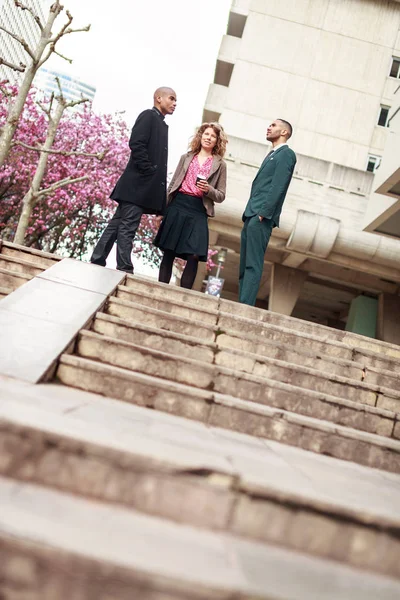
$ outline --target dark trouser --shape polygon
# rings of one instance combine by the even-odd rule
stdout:
[[[117,242],[117,269],[126,272],[133,273],[133,267],[131,259],[132,248],[132,244],[143,213],[143,208],[131,203],[123,202],[119,202],[117,209],[98,242],[91,256],[91,262],[102,266],[106,266],[106,260],[112,248],[115,241]]]
[[[264,219],[260,221],[258,215],[245,219],[241,235],[240,263],[239,274],[239,302],[254,306],[259,288],[264,265],[264,256],[272,232],[273,224],[272,220],[268,219]]]

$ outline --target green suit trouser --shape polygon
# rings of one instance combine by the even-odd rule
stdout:
[[[260,221],[258,215],[256,215],[245,219],[241,235],[240,261],[239,276],[239,302],[254,306],[259,288],[264,266],[264,256],[273,228],[273,221],[270,219],[264,219]]]

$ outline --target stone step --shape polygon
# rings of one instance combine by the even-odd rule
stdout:
[[[43,385],[17,388],[2,381],[0,409],[3,445],[0,473],[14,479],[48,486],[96,500],[125,506],[141,512],[202,528],[212,529],[259,541],[267,542],[394,576],[400,577],[400,540],[396,533],[400,528],[400,475],[389,477],[379,471],[293,449],[289,453],[284,446],[246,438],[234,433],[230,434],[157,412],[81,392],[77,394],[56,385]],[[362,543],[362,552],[355,550]]]
[[[251,322],[247,327],[240,321],[241,330],[234,330],[225,328],[227,324],[224,320],[224,314],[219,313],[217,326],[203,323],[196,319],[196,313],[194,309],[192,318],[186,318],[160,310],[151,308],[144,304],[131,302],[111,297],[106,308],[107,314],[123,319],[131,323],[145,323],[151,327],[197,338],[202,341],[215,341],[218,337],[218,345],[226,348],[237,349],[267,357],[271,355],[271,344],[285,347],[297,352],[303,352],[321,354],[327,357],[349,361],[362,362],[366,367],[370,366],[379,369],[383,368],[400,374],[400,360],[393,357],[383,356],[367,350],[354,349],[339,342],[313,338],[303,333],[297,333],[272,325],[265,325],[259,328],[256,323]]]
[[[98,312],[90,327],[94,332],[150,348],[170,353],[176,355],[194,359],[211,364],[214,360],[214,356],[218,347],[216,343],[209,341],[201,340],[197,337],[176,333],[172,331],[159,329],[139,322],[129,322],[123,319],[102,312]]]
[[[400,410],[400,372],[396,373],[367,366],[362,362],[363,358],[359,357],[360,362],[351,361],[320,355],[304,355],[299,352],[291,351],[284,347],[272,348],[276,352],[271,352],[272,358],[245,351],[226,348],[223,347],[224,340],[217,336],[218,351],[215,362],[233,369],[264,376],[305,387],[356,400],[358,396],[358,390],[370,390],[376,392],[379,402],[375,405],[382,405],[380,395],[386,396],[385,407],[391,410]],[[305,381],[296,378],[299,373]],[[264,349],[270,349],[272,345],[265,345]]]
[[[13,291],[11,288],[1,287],[0,288],[0,299],[4,298]]]
[[[394,600],[400,594],[400,584],[397,580],[274,547],[244,540],[225,534],[198,530],[124,509],[106,505],[25,483],[18,483],[2,478],[0,482],[0,552],[4,557],[0,565],[3,596],[8,599],[70,600],[89,597],[98,600],[130,600],[134,598],[150,600],[232,600],[236,599],[295,600]]]
[[[339,375],[356,381],[374,384],[396,390],[400,390],[400,369],[398,374],[390,371],[365,366],[360,356],[360,362],[337,359],[315,353],[307,352],[303,349],[294,350],[290,347],[273,343],[264,346],[265,351],[263,356],[250,352],[234,349],[220,347],[220,336],[216,336],[216,342],[207,342],[201,341],[194,337],[150,327],[142,323],[134,323],[103,313],[97,313],[96,318],[92,324],[93,331],[124,341],[135,343],[146,347],[180,356],[184,356],[212,364],[216,355],[228,358],[237,370],[252,373],[256,373],[260,366],[269,362],[270,358],[314,369],[330,375]]]
[[[387,471],[400,473],[400,442],[395,440],[279,409],[250,402],[208,390],[203,390],[163,379],[129,371],[125,369],[70,355],[61,355],[57,372],[57,379],[63,384],[118,399],[127,402],[184,417],[211,425],[281,442],[287,444]],[[395,429],[395,435],[399,436],[399,423]]]
[[[185,289],[178,286],[161,283],[153,279],[148,279],[134,275],[128,275],[125,282],[123,290],[126,294],[129,290],[133,294],[149,294],[156,300],[170,300],[179,304],[184,305],[196,306],[205,310],[209,310],[214,311],[219,309],[219,299],[213,296],[208,295],[192,290]]]
[[[199,322],[210,325],[216,325],[218,317],[217,303],[212,303],[207,307],[199,305],[186,304],[183,298],[176,298],[173,302],[168,299],[159,298],[152,294],[141,290],[136,292],[132,289],[120,285],[117,289],[117,298],[128,302],[146,306],[170,314],[177,315],[184,318],[191,319],[193,316]]]
[[[400,394],[390,390],[393,395],[397,394],[398,398],[393,398],[384,394],[380,388],[371,389],[364,383],[353,384],[350,380],[333,376],[329,379],[322,374],[303,368],[303,372],[276,360],[273,365],[264,364],[258,376],[239,372],[229,367],[231,357],[216,355],[214,364],[209,364],[185,357],[155,350],[88,331],[82,331],[79,336],[75,352],[82,357],[152,376],[206,390],[212,390],[218,393],[324,420],[387,437],[393,437],[398,419],[400,428],[400,415],[380,407],[388,403],[395,404],[400,408]],[[379,408],[374,407],[379,402]],[[400,439],[400,429],[397,434]]]
[[[28,281],[32,280],[32,276],[17,272],[13,272],[6,269],[0,268],[0,285],[2,288],[6,288],[12,291],[16,289]]]
[[[19,260],[26,260],[43,269],[46,269],[62,259],[62,257],[46,252],[45,252],[32,248],[4,241],[3,242],[0,248],[0,253],[5,256],[13,257]]]
[[[334,328],[266,310],[237,303],[229,300],[221,299],[220,301],[219,310],[224,313],[229,313],[234,317],[242,317],[260,323],[271,324],[295,331],[302,332],[326,340],[333,340],[357,348],[365,349],[396,358],[400,357],[400,346],[351,332]]]
[[[386,343],[363,336],[357,335],[327,327],[325,332],[309,333],[301,328],[295,329],[287,327],[292,325],[291,321],[285,322],[285,326],[271,322],[262,323],[245,317],[240,317],[219,311],[218,326],[221,330],[233,330],[242,333],[256,335],[267,338],[271,338],[271,331],[281,332],[292,335],[292,339],[297,338],[304,344],[304,339],[308,339],[314,348],[313,340],[317,340],[321,344],[331,344],[335,342],[342,347],[362,351],[366,350],[390,359],[394,359],[400,362],[400,346]],[[300,321],[295,318],[294,321]],[[332,335],[329,334],[333,331]]]
[[[204,324],[191,318],[178,317],[169,313],[148,307],[141,304],[136,304],[122,300],[118,298],[110,297],[106,307],[106,313],[110,315],[118,317],[132,323],[141,323],[145,322],[148,326],[163,330],[172,331],[178,334],[182,334],[192,336],[203,341],[214,341],[216,328],[211,325]]]
[[[43,272],[43,267],[38,267],[33,263],[27,260],[10,256],[7,256],[0,252],[0,269],[6,270],[15,273],[21,273],[33,277]]]
[[[400,371],[400,359],[380,355],[368,350],[354,349],[338,342],[321,341],[317,338],[311,338],[305,334],[293,332],[273,326],[269,326],[257,333],[246,333],[245,329],[241,331],[218,329],[218,336],[219,345],[233,349],[239,349],[264,356],[270,356],[270,345],[276,345],[280,347],[289,348],[296,352],[314,353],[319,356],[333,360],[353,361],[357,363],[362,363],[366,369],[370,367],[379,370],[383,369],[397,375]]]
[[[399,346],[350,332],[344,331],[262,309],[245,305],[225,299],[218,299],[217,309],[224,314],[228,329],[240,328],[246,331],[246,323],[252,320],[254,327],[259,327],[260,323],[273,325],[321,339],[327,341],[337,341],[347,345],[400,359],[400,350]],[[142,292],[152,294],[156,298],[164,302],[181,303],[180,287],[156,283],[151,280],[141,280],[136,277],[129,276],[126,281],[126,286],[134,292],[137,287],[139,298]],[[192,300],[198,292],[185,290],[185,303],[192,304]],[[233,320],[229,321],[229,315]]]

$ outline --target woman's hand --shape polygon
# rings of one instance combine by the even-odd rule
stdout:
[[[204,194],[207,194],[209,190],[209,185],[207,181],[203,180],[199,180],[196,185]]]

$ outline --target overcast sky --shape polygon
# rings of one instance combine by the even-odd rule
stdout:
[[[96,111],[105,112],[126,111],[125,118],[130,128],[138,113],[152,105],[152,94],[158,86],[165,85],[173,87],[177,93],[178,105],[174,115],[166,118],[169,125],[169,170],[173,170],[179,157],[187,148],[187,143],[196,125],[201,123],[202,112],[209,85],[213,80],[216,59],[222,38],[226,30],[231,0],[168,0],[64,0],[63,4],[74,17],[73,27],[80,27],[91,23],[90,33],[76,33],[65,37],[59,49],[75,61],[72,66],[57,57],[47,66],[76,76],[97,87],[94,107]]]

